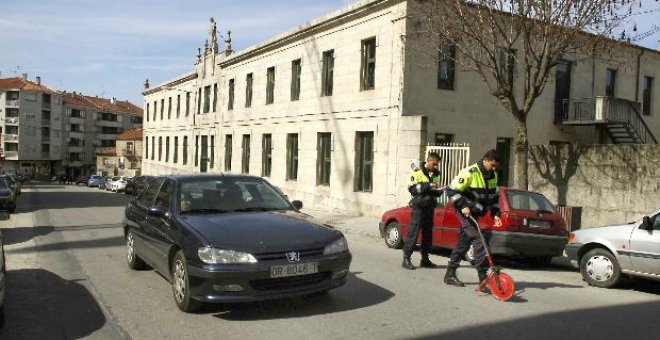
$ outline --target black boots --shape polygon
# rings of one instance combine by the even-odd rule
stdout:
[[[479,285],[477,289],[479,291],[483,293],[488,293],[489,291],[488,284],[484,281],[488,278],[487,270],[478,270]]]
[[[444,283],[448,285],[453,285],[459,287],[463,287],[465,286],[463,282],[462,282],[457,278],[456,273],[457,268],[455,267],[448,267],[447,270],[446,274],[444,278]]]
[[[420,262],[420,267],[427,268],[438,268],[436,267],[438,266],[431,262],[428,256],[423,256]]]
[[[410,257],[405,257],[403,258],[402,267],[409,270],[413,270],[416,268],[412,263]]]

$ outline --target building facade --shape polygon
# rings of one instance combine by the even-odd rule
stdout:
[[[408,202],[407,184],[411,159],[422,159],[427,145],[438,143],[470,143],[472,162],[489,148],[497,148],[507,157],[512,151],[513,122],[511,115],[498,104],[475,73],[452,68],[451,77],[447,76],[446,65],[428,57],[435,47],[427,54],[417,53],[414,24],[408,15],[409,3],[403,0],[364,0],[312,21],[265,42],[238,52],[232,51],[230,38],[219,51],[213,22],[209,42],[201,51],[191,72],[153,87],[145,83],[144,101],[145,115],[143,173],[153,175],[176,173],[222,172],[246,173],[265,177],[291,197],[303,200],[307,205],[376,215],[385,210]],[[647,129],[660,136],[659,106],[653,80],[660,75],[660,52],[629,46],[630,51],[621,51],[614,61],[596,61],[592,64],[568,63],[568,70],[559,68],[528,119],[530,144],[580,141],[586,143],[610,142],[599,124],[588,124],[567,119],[564,111],[558,117],[556,104],[572,107],[574,98],[592,98],[595,105],[608,106],[611,98],[617,98],[632,106],[644,100],[649,115],[640,115]],[[613,87],[611,71],[617,72],[615,94],[608,92]],[[557,90],[564,95],[558,101]]]
[[[1,171],[12,173],[25,173],[45,180],[53,175],[64,174],[74,177],[96,172],[95,148],[102,146],[115,146],[116,135],[128,129],[142,127],[142,110],[133,104],[127,102],[56,91],[42,85],[39,77],[31,82],[24,73],[23,77],[0,79],[0,120],[2,124],[2,160]]]

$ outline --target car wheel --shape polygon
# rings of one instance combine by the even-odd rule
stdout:
[[[135,249],[135,238],[133,232],[128,232],[126,238],[126,248],[127,262],[130,269],[137,270],[143,269],[146,265],[144,261],[136,254]]]
[[[398,249],[402,248],[404,242],[401,231],[397,222],[391,222],[386,225],[384,232],[385,232],[385,238],[384,236],[385,244],[390,248]]]
[[[172,283],[172,287],[175,303],[180,310],[188,313],[193,312],[198,309],[201,303],[198,301],[193,299],[189,287],[189,281],[186,261],[182,251],[178,251],[173,260],[171,267]]]
[[[16,209],[16,204],[13,204],[11,208],[9,208],[9,213],[13,213],[11,214],[15,213]]]
[[[612,253],[602,248],[595,248],[586,253],[581,259],[580,264],[580,271],[582,276],[589,285],[604,288],[612,288],[618,283],[621,276],[621,271],[618,262]]]

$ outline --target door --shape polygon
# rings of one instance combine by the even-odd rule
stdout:
[[[149,263],[153,263],[153,251],[151,251],[151,246],[146,242],[148,230],[148,210],[154,203],[156,196],[164,179],[160,178],[152,181],[150,184],[140,195],[132,206],[128,217],[136,223],[135,229],[130,229],[135,233],[134,244],[136,253],[143,259]]]
[[[655,215],[650,216],[651,223],[653,227],[652,230],[646,230],[636,227],[631,235],[630,248],[630,257],[632,265],[634,271],[649,274],[660,275],[660,213],[656,212]]]
[[[158,271],[166,275],[169,269],[168,256],[169,250],[174,243],[171,235],[172,225],[172,194],[175,182],[169,179],[165,179],[158,193],[155,198],[153,206],[161,208],[167,212],[165,216],[147,216],[145,231],[145,239],[150,245],[150,249],[153,253],[153,264]]]
[[[557,124],[561,122],[564,114],[568,112],[568,101],[570,97],[571,69],[571,63],[568,61],[560,60],[556,66],[556,77],[555,100],[555,116],[554,123]]]
[[[208,136],[201,136],[201,147],[200,168],[200,172],[202,173],[206,173],[208,168]]]

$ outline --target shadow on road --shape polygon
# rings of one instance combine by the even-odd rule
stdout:
[[[17,213],[21,213],[32,212],[45,209],[65,209],[82,208],[105,207],[123,207],[136,198],[134,196],[119,194],[113,194],[102,192],[87,191],[76,192],[63,196],[64,190],[57,192],[24,192],[18,199]],[[40,186],[37,188],[44,188]]]
[[[9,250],[5,248],[5,252],[9,254],[17,254],[24,253],[41,252],[65,250],[92,248],[113,247],[125,245],[124,234],[113,237],[109,237],[89,240],[73,241],[53,243],[41,244],[30,247],[14,249]]]
[[[353,310],[373,306],[384,302],[396,295],[392,292],[358,277],[350,272],[346,286],[333,290],[328,293],[288,299],[284,299],[243,304],[231,304],[207,305],[202,312],[208,312],[215,313],[215,317],[229,321],[264,320],[295,318]]]
[[[3,240],[5,245],[9,245],[22,243],[30,240],[36,237],[46,235],[50,233],[55,229],[51,226],[37,226],[35,227],[29,227],[7,228],[2,229]]]
[[[6,324],[0,331],[0,339],[79,339],[84,338],[103,327],[106,322],[105,316],[94,298],[85,287],[73,280],[66,280],[48,271],[41,269],[22,269],[7,271],[7,286],[5,306]]]
[[[584,309],[563,312],[549,313],[499,322],[479,324],[475,326],[462,328],[414,338],[418,340],[455,339],[485,340],[502,339],[563,339],[568,337],[572,339],[647,339],[652,338],[660,332],[660,324],[656,321],[660,313],[660,303],[656,302],[643,303]]]

